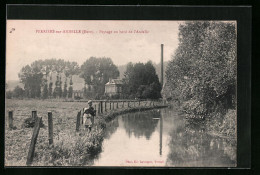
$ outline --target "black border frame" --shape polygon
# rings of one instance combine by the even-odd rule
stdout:
[[[88,6],[75,5],[71,6],[67,5],[31,5],[10,5],[12,4],[6,6],[7,14],[7,19],[22,19],[41,20],[45,19],[66,20],[236,20],[237,22],[238,35],[237,39],[238,45],[238,112],[238,140],[237,145],[238,151],[237,160],[238,168],[251,168],[251,85],[251,32],[252,8],[249,6],[182,6],[139,6],[98,6],[94,5]],[[114,170],[121,171],[125,169],[133,171],[132,169],[141,171],[146,170],[159,170],[163,169],[168,171],[173,168],[127,168],[110,167]],[[12,168],[7,168],[4,170],[13,171],[19,171],[19,168],[14,168],[15,170],[11,170]],[[45,174],[50,171],[48,166],[48,168],[40,172]],[[56,168],[51,168],[53,172],[58,172],[61,170]],[[27,172],[30,168],[25,167],[22,171]],[[4,129],[4,119],[1,118],[1,123]],[[184,168],[174,168],[177,171]],[[67,174],[71,171],[66,168]],[[193,168],[185,168],[188,170],[195,169]],[[198,169],[209,169],[207,168],[195,168]],[[4,98],[4,91],[1,92]],[[223,168],[215,168],[219,170]],[[88,169],[92,171],[93,168]],[[103,168],[104,170],[108,168]]]

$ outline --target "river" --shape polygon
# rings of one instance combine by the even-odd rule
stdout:
[[[183,116],[179,115],[174,109],[167,108],[148,111],[132,113],[119,116],[109,123],[106,130],[106,135],[103,142],[102,151],[94,161],[94,166],[147,166],[151,167],[158,166],[163,167],[167,166],[172,167],[236,167],[236,140],[211,135],[206,132],[205,127],[191,124],[186,121]]]

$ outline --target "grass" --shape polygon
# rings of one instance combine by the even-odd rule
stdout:
[[[101,115],[98,115],[95,119],[95,123],[91,133],[86,132],[81,124],[80,132],[76,132],[76,117],[78,112],[88,105],[82,102],[70,102],[39,100],[22,100],[6,99],[5,128],[5,166],[26,166],[26,160],[33,130],[33,128],[27,128],[23,127],[24,120],[31,116],[31,111],[36,110],[38,117],[42,117],[42,121],[45,126],[40,129],[35,150],[34,160],[31,166],[81,166],[93,164],[93,160],[102,150],[102,142],[105,134],[104,129],[107,123],[117,116],[125,113],[139,111],[148,110],[152,108],[159,108],[164,106],[155,106],[148,107],[149,103],[143,102],[138,107],[138,102],[134,104],[130,104],[131,108],[127,108],[128,104],[124,102],[124,108],[122,107],[123,103],[121,101],[118,105],[114,104],[114,110],[109,110],[110,106],[107,103],[107,112]],[[47,119],[48,121],[47,112],[52,111],[53,119],[54,145],[49,146],[48,141],[48,126]],[[14,110],[14,120],[13,125],[17,128],[13,130],[8,129],[7,122],[8,124],[8,111]]]

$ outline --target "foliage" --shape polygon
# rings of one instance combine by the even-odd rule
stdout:
[[[90,85],[94,85],[97,96],[105,94],[104,93],[105,89],[105,85],[109,80],[109,78],[116,78],[119,76],[119,72],[117,67],[116,67],[111,59],[112,58],[99,58],[91,57],[85,61],[81,67],[81,72],[80,77],[84,79],[86,84]]]
[[[28,128],[33,128],[35,126],[36,118],[35,119],[31,117],[27,118],[24,120],[23,127]],[[41,119],[40,126],[40,127],[44,127],[44,125]]]
[[[24,96],[24,92],[23,88],[19,87],[21,86],[16,86],[14,90],[13,91],[13,97],[18,98],[20,98]]]
[[[159,80],[154,67],[151,61],[148,61],[146,64],[140,63],[135,64],[131,63],[131,62],[127,64],[127,68],[125,74],[124,73],[125,78],[123,79],[124,83],[123,88],[123,93],[133,97],[134,99],[135,97],[142,98],[147,98],[156,99],[161,97],[160,90],[161,92],[161,86],[159,82]]]
[[[7,99],[11,99],[13,96],[13,92],[9,90],[9,91],[6,92],[6,97]]]
[[[213,111],[216,106],[222,105],[225,109],[232,108],[236,105],[236,65],[236,28],[234,23],[220,22],[186,22],[179,26],[179,45],[168,66],[166,72],[167,83],[165,92],[168,93],[167,97],[171,97],[174,99],[178,99],[182,104],[182,109],[190,113],[205,115]]]
[[[67,88],[67,79],[64,84],[63,93],[63,97],[66,98],[68,93]]]
[[[25,91],[26,96],[31,98],[40,97],[41,93],[41,88],[43,77],[43,75],[41,71],[41,65],[37,62],[35,62],[31,64],[31,66],[28,65],[22,68],[21,72],[19,73],[19,77],[21,81],[24,85]]]
[[[45,98],[54,96],[54,97],[58,96],[61,97],[63,96],[62,91],[62,87],[61,76],[65,74],[66,80],[70,76],[72,81],[72,75],[78,74],[79,72],[79,67],[77,63],[75,62],[68,62],[70,61],[65,62],[64,60],[60,59],[47,59],[45,60],[40,60],[34,61],[31,65],[27,65],[22,68],[19,74],[19,77],[21,81],[25,86],[25,96],[30,98],[41,97],[41,89],[43,86],[43,92],[42,97]],[[54,92],[53,91],[52,73],[56,73],[57,75]]]

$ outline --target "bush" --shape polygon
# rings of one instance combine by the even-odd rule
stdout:
[[[11,99],[13,95],[12,91],[7,91],[6,93],[6,97],[7,99]]]
[[[30,118],[27,118],[24,120],[23,127],[28,128],[33,128],[35,125],[36,119],[33,119],[32,117],[28,117]],[[41,119],[40,126],[40,127],[44,127],[44,125]]]

